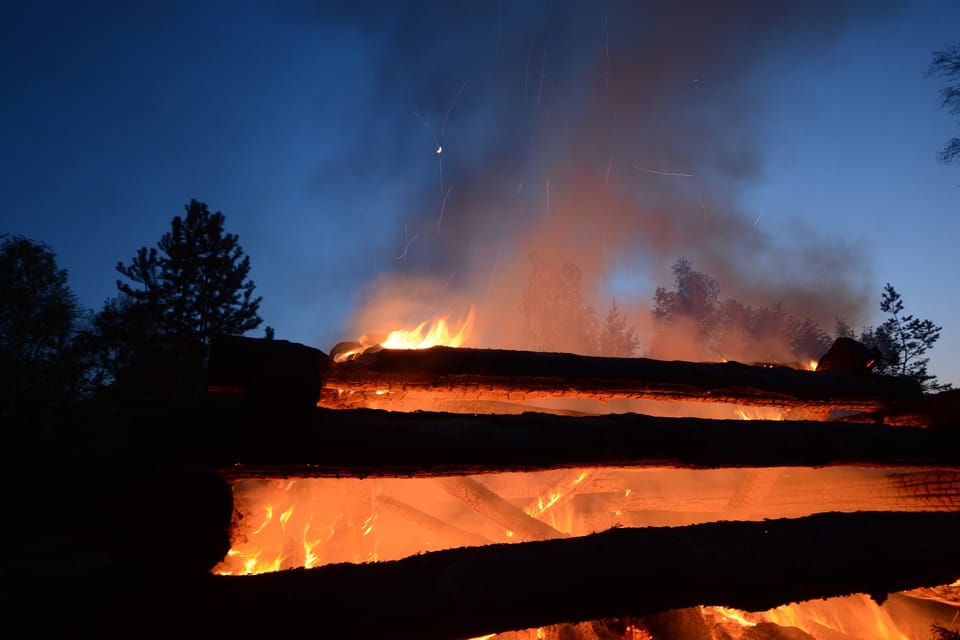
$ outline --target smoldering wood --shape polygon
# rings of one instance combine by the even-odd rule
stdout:
[[[387,402],[393,397],[402,400],[404,394],[422,392],[452,400],[521,402],[539,398],[588,398],[602,401],[617,398],[706,402],[830,411],[882,412],[923,397],[919,386],[910,380],[876,375],[851,375],[837,371],[813,372],[784,367],[753,366],[735,362],[718,363],[665,361],[642,358],[621,358],[492,349],[438,347],[416,350],[381,349],[340,364],[331,364],[325,373],[321,405],[333,408],[364,406],[369,402]]]
[[[449,494],[457,498],[474,511],[490,519],[513,532],[517,540],[524,541],[551,539],[568,536],[548,524],[530,516],[525,511],[505,500],[476,479],[469,477],[440,478],[438,481]]]
[[[317,408],[285,416],[282,422],[270,424],[238,411],[218,445],[222,473],[231,478],[372,476],[387,477],[475,475],[482,473],[607,466],[706,469],[739,467],[846,466],[960,468],[960,431],[896,427],[874,424],[807,421],[760,421],[654,417],[635,414],[572,417],[533,413],[518,415],[464,415],[426,412],[402,413],[373,410],[331,410]]]
[[[586,620],[643,615],[697,605],[720,605],[756,612],[792,602],[864,592],[881,599],[888,593],[952,583],[960,574],[960,557],[955,550],[960,533],[960,513],[863,513],[847,514],[825,513],[799,519],[756,522],[722,522],[675,528],[614,529],[585,537],[457,549],[428,553],[393,562],[334,565],[251,576],[208,576],[172,589],[165,583],[147,597],[135,594],[130,620],[148,620],[153,633],[260,638],[280,627],[313,628],[330,637],[384,637],[425,640],[455,640],[497,632]]]
[[[960,473],[948,471],[878,474],[847,479],[820,469],[782,471],[785,477],[768,488],[766,495],[751,504],[743,502],[741,486],[721,485],[706,480],[694,490],[689,485],[677,487],[667,479],[649,490],[626,492],[621,486],[609,486],[607,491],[576,495],[570,507],[575,515],[576,530],[601,530],[616,525],[631,527],[672,524],[690,524],[721,519],[797,518],[820,512],[840,512],[873,511],[905,512],[960,511]]]
[[[459,528],[433,516],[413,506],[384,494],[378,494],[373,497],[373,503],[378,507],[396,514],[405,520],[441,537],[446,540],[459,546],[473,546],[489,544],[494,542],[481,535]]]

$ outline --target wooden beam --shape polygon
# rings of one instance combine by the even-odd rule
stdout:
[[[282,629],[314,629],[323,636],[433,640],[450,640],[573,621],[643,615],[696,605],[719,605],[758,612],[787,603],[861,592],[880,598],[901,590],[948,584],[960,576],[960,557],[955,550],[960,534],[960,513],[889,514],[864,512],[853,514],[826,513],[798,519],[757,522],[724,522],[673,528],[615,529],[584,537],[438,551],[391,562],[335,565],[252,576],[208,576],[185,585],[158,584],[153,592],[132,594],[134,602],[127,610],[125,629],[134,636],[138,623],[151,633],[171,637],[213,636],[258,639]]]
[[[584,467],[665,467],[685,469],[850,466],[960,469],[960,431],[835,422],[720,420],[654,417],[632,414],[574,417],[532,413],[519,415],[463,415],[422,412],[412,414],[370,410],[327,410],[318,408],[285,416],[282,423],[266,424],[262,419],[242,413],[213,412],[225,430],[217,448],[221,470],[228,478],[373,476],[388,477],[474,475],[480,473]]]
[[[905,403],[913,403],[923,396],[919,387],[911,381],[887,376],[805,371],[786,367],[753,366],[735,362],[715,363],[664,361],[642,358],[620,358],[492,349],[435,347],[421,350],[380,350],[366,353],[354,360],[330,366],[325,372],[321,406],[344,408],[373,405],[384,408],[390,402],[403,403],[407,395],[428,393],[431,397],[454,400],[518,402],[541,398],[585,398],[603,401],[615,398],[706,402],[826,411],[841,409],[869,412],[886,411]]]

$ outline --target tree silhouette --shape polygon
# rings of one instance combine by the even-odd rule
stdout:
[[[634,355],[639,343],[634,326],[628,327],[626,316],[617,304],[616,300],[613,300],[598,338],[600,354],[608,356],[629,357]]]
[[[206,204],[192,200],[185,208],[187,215],[173,217],[170,228],[153,248],[141,247],[129,264],[118,263],[116,268],[128,281],[117,280],[119,297],[107,302],[97,319],[108,357],[114,359],[120,377],[126,383],[141,390],[150,387],[179,395],[198,388],[209,343],[214,335],[240,335],[259,326],[262,321],[258,314],[261,297],[252,297],[256,285],[249,279],[250,261],[241,248],[237,235],[224,232],[224,214],[210,213]],[[157,381],[159,375],[167,381]]]
[[[947,79],[948,83],[940,92],[941,106],[951,114],[960,115],[960,42],[954,42],[933,53],[932,61],[926,73],[926,77],[935,77]],[[941,162],[948,163],[960,157],[960,137],[954,137],[948,141],[944,147],[938,154],[938,158]]]
[[[875,346],[880,350],[883,360],[877,368],[878,372],[914,378],[926,391],[940,391],[951,387],[937,382],[936,377],[928,373],[929,358],[924,356],[939,339],[942,328],[929,320],[903,314],[904,305],[900,294],[888,283],[884,288],[880,306],[881,310],[891,316],[875,329],[865,329],[860,340],[869,346]]]
[[[71,343],[79,325],[81,309],[67,282],[67,270],[58,267],[55,254],[47,245],[19,236],[3,236],[0,245],[0,376],[0,416],[41,423],[47,427],[53,411],[76,397],[80,393],[82,373],[81,359]]]
[[[584,303],[581,290],[582,272],[576,265],[569,263],[558,266],[535,254],[530,254],[531,270],[527,287],[522,297],[520,309],[524,322],[523,334],[535,349],[549,351],[565,351],[584,354],[597,353],[597,323],[594,309]]]

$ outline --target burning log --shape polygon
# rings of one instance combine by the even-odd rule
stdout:
[[[520,541],[541,540],[563,537],[567,535],[546,524],[530,516],[521,509],[511,504],[489,489],[477,480],[469,477],[444,478],[440,481],[446,491],[462,501],[472,509],[496,522],[514,533]]]
[[[720,420],[652,417],[635,414],[571,417],[540,414],[474,416],[425,412],[413,414],[367,410],[343,411],[316,409],[291,415],[282,426],[241,430],[258,434],[253,438],[230,438],[233,432],[224,434],[220,469],[229,478],[373,476],[387,477],[476,475],[480,473],[590,467],[664,467],[694,469],[829,466],[843,465],[900,468],[922,467],[955,469],[959,467],[960,431],[837,422]],[[237,415],[236,420],[258,420]]]
[[[435,347],[417,350],[377,350],[340,364],[331,364],[325,375],[320,405],[332,408],[351,408],[377,402],[403,401],[406,395],[429,393],[431,397],[472,401],[502,401],[519,402],[539,398],[582,398],[606,401],[615,398],[704,402],[805,409],[825,413],[838,409],[880,413],[923,396],[919,387],[913,381],[883,376],[855,376],[835,371],[815,372],[783,367],[751,366],[735,362],[702,363],[631,358],[594,357],[559,353],[540,353],[521,351]]]
[[[462,529],[445,522],[414,507],[386,495],[380,494],[373,498],[374,504],[398,515],[410,522],[445,539],[454,542],[459,546],[479,546],[494,542],[482,536]]]
[[[825,513],[794,520],[713,523],[677,528],[615,529],[585,537],[437,551],[393,562],[335,565],[252,576],[210,576],[174,590],[166,583],[137,603],[146,610],[129,611],[131,620],[149,620],[150,632],[170,637],[207,635],[255,638],[274,632],[278,624],[297,629],[315,626],[328,637],[380,637],[445,640],[574,621],[642,615],[708,603],[756,612],[790,602],[866,592],[878,599],[896,591],[952,583],[960,574],[960,557],[955,552],[960,530],[960,513],[889,514],[868,512],[852,514]]]

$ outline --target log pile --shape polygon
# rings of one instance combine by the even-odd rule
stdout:
[[[384,563],[330,566],[243,577],[209,576],[189,582],[190,599],[169,596],[170,624],[250,638],[272,630],[272,621],[230,620],[205,612],[222,608],[280,610],[321,620],[326,635],[452,639],[561,622],[650,613],[705,603],[758,610],[793,601],[857,592],[876,594],[949,584],[960,576],[954,541],[960,537],[960,416],[950,412],[924,422],[925,398],[914,383],[864,372],[818,371],[728,363],[669,362],[483,349],[378,350],[338,364],[321,352],[283,343],[283,355],[261,341],[231,339],[218,347],[230,355],[229,366],[211,363],[211,389],[230,393],[211,396],[199,411],[184,419],[179,434],[228,480],[292,477],[424,477],[439,482],[445,491],[527,541],[509,545],[470,546]],[[777,505],[785,520],[616,529],[574,539],[536,519],[468,475],[582,468],[750,469],[746,479],[731,492],[696,496],[728,519],[756,517],[758,505]],[[766,421],[663,418],[635,414],[580,416],[532,413],[464,415],[442,412],[395,413],[361,408],[421,409],[427,399],[477,407],[512,406],[542,398],[629,399],[718,403],[801,412],[806,420]],[[839,466],[890,470],[891,474],[849,497],[823,487],[785,492],[778,479],[783,468],[818,469]],[[488,538],[455,527],[388,495],[377,495],[370,503],[465,545],[484,545]],[[631,510],[683,510],[685,495],[652,492],[619,509],[630,524]],[[810,513],[811,503],[824,511],[890,510],[898,513]],[[294,366],[276,377],[270,372],[285,361]],[[594,496],[604,494],[599,480],[589,487]],[[623,492],[609,491],[610,501],[623,500]]]

